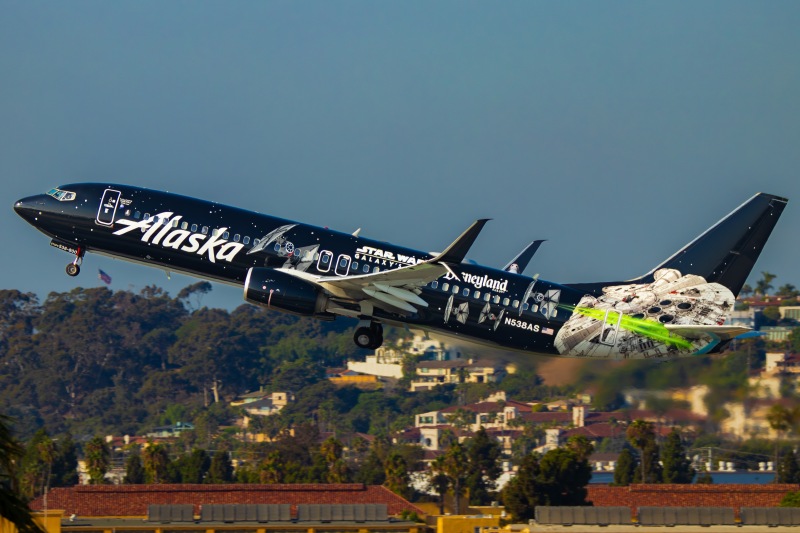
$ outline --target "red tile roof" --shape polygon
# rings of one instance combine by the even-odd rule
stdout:
[[[800,485],[792,484],[729,484],[709,485],[699,484],[678,485],[670,484],[648,485],[633,485],[626,487],[617,487],[590,484],[587,488],[588,492],[587,500],[592,501],[594,506],[627,506],[633,509],[642,506],[677,507],[732,507],[738,515],[741,507],[777,507],[787,492],[800,490]]]
[[[368,486],[361,484],[284,484],[262,485],[233,484],[227,485],[166,484],[162,485],[81,485],[72,487],[51,489],[48,495],[48,509],[64,509],[66,516],[73,514],[84,517],[146,517],[149,504],[194,504],[194,514],[199,515],[201,506],[211,504],[291,504],[294,515],[298,504],[387,504],[389,515],[395,515],[406,509],[422,513],[417,507],[382,486]],[[39,497],[30,503],[31,510],[43,510],[43,499]]]

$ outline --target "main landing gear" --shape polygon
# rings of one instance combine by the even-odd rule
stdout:
[[[80,272],[80,266],[82,262],[85,252],[84,247],[78,247],[75,260],[71,263],[67,264],[66,268],[66,272],[69,276],[73,277],[77,276]]]
[[[383,329],[381,323],[370,321],[371,322],[361,321],[354,334],[354,341],[357,346],[368,349],[377,349],[383,344]]]

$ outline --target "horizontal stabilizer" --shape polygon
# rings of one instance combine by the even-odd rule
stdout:
[[[522,273],[528,265],[530,261],[544,240],[535,240],[524,248],[522,251],[503,268],[504,271],[516,273]]]
[[[730,340],[753,331],[749,328],[740,326],[726,325],[693,325],[665,324],[667,330],[680,336],[689,339],[698,339],[706,336],[710,336],[721,341]]]

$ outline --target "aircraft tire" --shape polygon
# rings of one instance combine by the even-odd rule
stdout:
[[[355,344],[361,348],[371,349],[375,341],[374,333],[371,328],[365,327],[360,327],[356,329],[353,337]]]
[[[69,263],[66,267],[66,272],[69,276],[73,277],[77,276],[80,272],[80,266],[76,264],[72,263]]]

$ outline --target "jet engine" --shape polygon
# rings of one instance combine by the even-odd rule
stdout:
[[[247,302],[302,316],[312,316],[322,319],[334,319],[335,315],[324,312],[329,298],[316,286],[309,282],[276,269],[262,268],[250,268],[244,283],[244,298]]]

